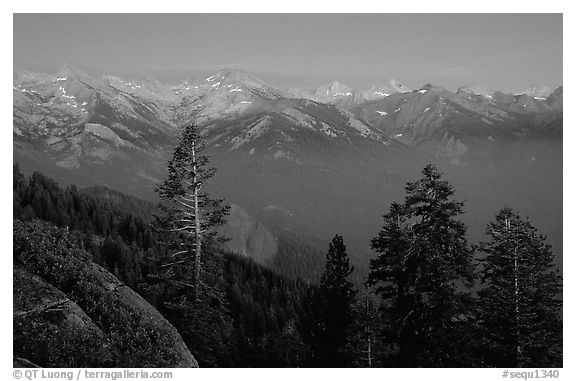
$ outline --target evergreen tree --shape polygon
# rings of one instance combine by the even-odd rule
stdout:
[[[480,299],[481,322],[485,333],[486,360],[488,365],[502,367],[562,367],[562,360],[561,283],[558,270],[554,268],[551,247],[545,243],[545,237],[537,234],[537,230],[510,208],[505,207],[497,215],[495,221],[490,223],[487,228],[487,234],[491,240],[480,244],[479,250],[487,255],[482,261],[484,266],[481,272],[481,280],[487,287],[479,292]]]
[[[23,190],[26,186],[26,181],[25,177],[20,170],[18,163],[14,163],[13,166],[13,218],[19,218],[23,213],[23,209],[21,204],[23,203],[22,196]]]
[[[318,358],[318,366],[341,367],[347,364],[344,348],[346,344],[348,331],[352,322],[352,306],[356,292],[348,279],[354,268],[350,264],[342,236],[335,235],[330,244],[326,259],[326,267],[320,281],[320,294],[322,298],[321,329],[319,333],[320,345],[317,352]]]
[[[224,223],[230,208],[223,200],[210,198],[204,187],[206,183],[215,173],[215,168],[207,168],[208,156],[201,154],[205,146],[194,124],[188,124],[183,128],[181,140],[174,151],[171,159],[168,164],[168,175],[164,182],[157,188],[161,201],[160,208],[163,214],[159,217],[160,223],[168,237],[167,241],[171,243],[170,247],[173,251],[168,253],[168,260],[161,266],[166,269],[164,276],[186,278],[190,262],[193,261],[193,287],[197,300],[201,273],[201,255],[203,245],[212,242],[216,235],[214,228]]]
[[[380,254],[371,261],[367,284],[376,286],[376,291],[382,298],[382,307],[388,341],[397,347],[393,362],[397,366],[457,366],[470,365],[465,349],[472,318],[469,308],[469,294],[458,290],[464,285],[470,285],[473,279],[472,251],[467,245],[465,224],[455,218],[462,213],[463,203],[450,200],[454,192],[452,185],[441,179],[441,173],[432,165],[424,167],[422,179],[407,184],[406,189],[407,194],[403,205],[393,203],[388,214],[384,215],[384,225],[378,236],[372,239],[372,248]]]

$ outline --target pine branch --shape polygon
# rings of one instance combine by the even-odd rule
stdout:
[[[178,261],[164,264],[160,265],[160,267],[171,267],[175,265],[185,263],[189,261],[187,260],[180,260],[182,261]]]
[[[170,257],[176,257],[176,256],[184,253],[188,253],[188,250],[182,250],[170,255]]]
[[[189,229],[193,229],[196,227],[192,225],[189,225],[182,227],[168,230],[171,232],[175,232],[184,230]]]
[[[179,200],[176,200],[177,202],[186,207],[190,209],[194,209],[194,207],[183,202]]]

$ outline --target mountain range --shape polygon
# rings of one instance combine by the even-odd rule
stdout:
[[[243,71],[224,69],[205,78],[188,79],[174,86],[149,78],[127,80],[112,76],[94,77],[67,66],[54,75],[15,69],[13,79],[13,124],[14,158],[24,170],[39,170],[66,184],[103,185],[142,198],[155,200],[154,187],[164,178],[166,164],[179,135],[178,120],[195,120],[206,141],[212,164],[219,169],[209,189],[235,205],[226,232],[235,237],[230,243],[231,248],[266,263],[274,260],[281,237],[294,237],[322,251],[334,233],[344,234],[359,269],[365,269],[370,256],[369,239],[378,233],[380,218],[391,201],[401,200],[405,183],[416,179],[425,163],[434,162],[455,186],[457,197],[465,200],[472,241],[480,240],[485,225],[505,203],[530,216],[549,236],[561,264],[562,236],[562,147],[563,87],[552,90],[533,85],[521,94],[510,94],[481,87],[463,87],[454,92],[428,83],[415,91],[394,80],[364,90],[354,89],[336,81],[316,88],[277,89]]]

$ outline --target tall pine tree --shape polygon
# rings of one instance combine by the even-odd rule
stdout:
[[[328,252],[326,256],[326,266],[321,278],[319,291],[321,296],[321,318],[320,329],[318,333],[319,346],[316,350],[318,365],[324,367],[342,367],[348,364],[345,348],[349,329],[352,322],[352,307],[356,292],[348,279],[354,268],[349,263],[349,259],[342,236],[336,234],[330,243]]]
[[[545,243],[545,237],[539,235],[534,227],[510,208],[505,207],[497,215],[495,220],[488,225],[487,234],[491,240],[480,244],[479,250],[487,255],[482,260],[481,282],[487,286],[479,292],[480,299],[481,323],[485,336],[486,360],[488,365],[502,367],[562,367],[562,325],[560,311],[562,305],[561,296],[561,280],[558,270],[554,268],[551,247]]]
[[[407,184],[404,204],[393,203],[384,218],[384,225],[378,236],[372,239],[372,248],[380,255],[371,261],[367,284],[376,286],[376,291],[381,297],[387,340],[396,345],[396,352],[391,361],[396,366],[457,366],[470,365],[465,353],[466,332],[472,318],[468,308],[470,294],[460,291],[463,285],[469,285],[473,280],[472,251],[468,246],[466,238],[466,226],[456,218],[462,213],[463,204],[452,200],[453,188],[447,181],[441,179],[441,174],[433,165],[424,167],[422,179]]]
[[[208,157],[202,153],[205,145],[198,133],[197,128],[194,124],[189,123],[184,126],[179,144],[174,150],[173,155],[168,164],[168,174],[166,179],[157,189],[161,201],[160,205],[161,213],[159,220],[172,250],[168,253],[168,260],[161,266],[166,270],[164,276],[186,279],[188,274],[182,274],[190,268],[189,263],[193,262],[193,289],[197,300],[201,274],[201,258],[203,246],[213,241],[216,236],[215,227],[223,224],[230,208],[223,200],[210,198],[205,189],[205,184],[215,173],[215,168],[207,168],[208,162]]]

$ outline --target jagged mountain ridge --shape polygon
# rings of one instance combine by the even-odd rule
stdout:
[[[136,119],[140,116],[143,121],[162,122],[169,124],[172,118],[171,109],[185,104],[190,116],[195,117],[197,122],[204,123],[213,120],[229,118],[275,109],[284,102],[296,99],[306,99],[321,103],[331,104],[347,109],[368,102],[385,101],[391,96],[400,97],[433,88],[430,84],[414,92],[392,79],[386,85],[365,90],[355,90],[336,81],[313,90],[309,89],[290,89],[283,91],[274,88],[243,71],[224,69],[206,78],[185,81],[180,84],[171,86],[147,77],[136,80],[126,80],[111,76],[102,76],[99,80],[77,70],[66,68],[53,76],[16,70],[14,76],[14,90],[25,94],[15,94],[15,108],[24,101],[23,96],[37,95],[36,100],[50,100],[50,102],[39,102],[25,106],[40,106],[27,112],[41,115],[41,107],[49,106],[51,111],[62,105],[65,109],[68,124],[80,124],[94,118],[94,98],[103,98],[104,103],[112,104],[114,109]],[[483,105],[489,108],[496,106],[508,111],[531,114],[560,108],[546,99],[525,94],[516,96],[499,92],[490,92],[477,87],[462,88],[455,93],[434,86],[434,92],[443,94],[446,98],[462,105],[476,95],[481,95],[484,102],[475,102],[477,108]],[[549,96],[557,97],[560,88]]]
[[[14,76],[15,133],[21,135],[20,125],[35,125],[38,134],[49,125],[53,136],[55,121],[62,121],[69,126],[80,126],[84,123],[102,124],[124,140],[131,141],[126,132],[135,130],[128,121],[112,126],[100,123],[122,118],[165,128],[174,120],[173,110],[178,106],[198,123],[206,125],[211,122],[267,112],[282,112],[296,103],[302,112],[303,99],[335,106],[334,112],[345,113],[350,120],[349,126],[366,131],[364,135],[382,140],[381,134],[396,138],[402,137],[404,142],[419,142],[435,135],[430,133],[436,126],[463,123],[449,121],[451,117],[458,118],[458,110],[452,113],[435,113],[429,99],[417,102],[428,106],[423,108],[401,108],[399,103],[421,96],[429,89],[440,97],[440,104],[444,100],[473,114],[477,118],[466,126],[477,125],[473,134],[481,134],[492,129],[490,125],[529,125],[525,118],[519,118],[517,114],[530,115],[557,110],[560,117],[562,107],[561,88],[555,90],[547,99],[525,95],[514,95],[491,91],[477,87],[460,88],[456,93],[429,85],[413,91],[393,79],[386,85],[365,90],[355,90],[336,81],[313,90],[289,89],[285,92],[274,88],[245,72],[225,69],[205,78],[185,81],[179,85],[170,86],[150,78],[129,81],[110,76],[95,79],[85,74],[66,69],[53,78],[49,76],[17,71]],[[317,120],[320,131],[328,132],[321,120]],[[433,111],[425,118],[421,117],[424,110]],[[102,135],[108,135],[119,141],[106,130]],[[295,118],[303,125],[302,118]],[[119,115],[109,116],[116,111]],[[400,112],[401,117],[393,114]],[[449,112],[450,105],[445,108]]]
[[[380,130],[383,134],[410,145],[426,146],[438,155],[452,157],[454,163],[459,163],[464,155],[479,141],[488,144],[497,144],[535,136],[553,135],[562,136],[562,88],[558,89],[550,99],[543,100],[524,95],[514,95],[480,90],[476,88],[461,88],[455,93],[439,87],[428,84],[420,89],[409,93],[397,93],[385,98],[364,103],[352,108],[352,112],[363,122]]]
[[[174,124],[175,110],[200,124],[204,135],[215,144],[228,145],[232,150],[249,141],[267,135],[277,135],[276,142],[293,139],[302,129],[332,139],[348,139],[358,135],[387,144],[388,140],[382,133],[360,122],[350,113],[330,105],[326,105],[307,100],[284,98],[281,92],[244,72],[224,70],[205,78],[170,87],[148,78],[126,81],[116,77],[93,78],[82,72],[67,68],[52,76],[21,71],[16,71],[14,77],[14,137],[16,150],[25,155],[29,152],[41,151],[50,157],[61,169],[76,169],[91,165],[105,165],[110,157],[119,160],[138,155],[143,165],[131,169],[144,176],[160,179],[153,165],[152,172],[141,167],[147,162],[157,162],[165,159],[166,147],[172,146],[179,133]],[[245,123],[235,123],[240,119],[250,121]]]
[[[553,106],[543,101],[525,95],[515,96],[498,92],[490,94],[477,94],[462,88],[455,93],[429,84],[416,91],[408,93],[394,94],[386,98],[365,103],[353,109],[356,115],[368,124],[377,127],[388,135],[407,142],[416,143],[438,136],[438,132],[449,132],[453,135],[462,137],[466,136],[490,138],[517,136],[530,133],[530,117],[539,113],[556,111],[558,116],[561,114],[561,106]]]
[[[410,92],[411,90],[405,85],[391,78],[388,82],[382,85],[374,86],[368,89],[354,89],[337,81],[322,85],[316,88],[290,88],[286,90],[287,96],[297,98],[307,99],[323,103],[334,104],[348,108],[361,103],[386,97],[392,94]]]

